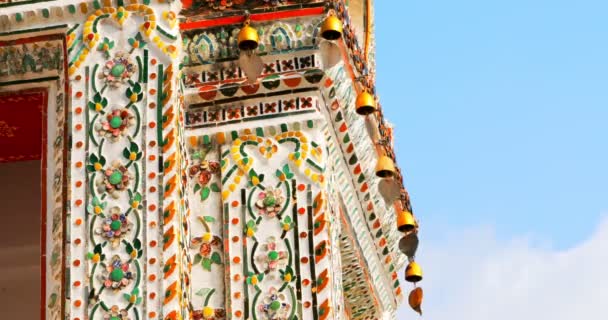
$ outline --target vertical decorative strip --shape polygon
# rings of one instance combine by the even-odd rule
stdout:
[[[320,319],[319,314],[323,315],[323,311],[319,309],[318,293],[317,295],[318,286],[316,270],[316,264],[325,258],[327,252],[323,252],[320,248],[316,247],[322,244],[322,243],[317,244],[313,236],[314,232],[309,231],[307,239],[308,241],[309,257],[309,263],[312,286],[313,286],[312,293],[312,307],[313,319]],[[305,206],[303,207],[305,214],[303,215],[309,230],[313,230],[312,213],[312,193],[311,186],[309,183],[306,188],[306,199]]]
[[[295,221],[294,228],[295,239],[294,243],[295,259],[294,263],[295,265],[295,271],[297,276],[296,283],[296,290],[297,312],[299,319],[305,319],[303,307],[303,277],[308,280],[309,275],[304,272],[301,267],[301,262],[304,261],[301,256],[306,256],[306,252],[303,253],[302,249],[300,247],[301,238],[300,233],[300,226],[305,227],[300,222],[298,218],[298,205],[301,198],[297,195],[301,194],[304,188],[297,187],[297,180],[293,178],[291,186],[293,191],[292,195],[294,204],[291,211],[293,221]],[[302,229],[306,231],[306,228]]]
[[[157,133],[163,122],[158,113],[162,111],[162,107],[157,101],[162,89],[163,68],[159,66],[156,73],[152,67],[152,73],[148,73],[148,51],[144,50],[144,62],[143,79],[161,79],[157,81],[144,81],[144,92],[147,92],[142,103],[142,111],[146,114],[143,129],[144,138],[142,146],[145,150],[142,162],[145,169],[143,188],[145,202],[142,212],[142,217],[145,233],[144,241],[147,259],[142,261],[149,276],[144,280],[147,284],[146,289],[142,294],[145,300],[145,311],[141,313],[142,318],[153,320],[158,319],[161,308],[160,297],[162,293],[162,279],[160,279],[162,262],[161,230],[162,195],[161,190],[162,168],[160,154],[160,141]],[[131,203],[132,207],[142,205],[139,203]],[[134,201],[140,201],[138,196]],[[155,275],[154,279],[149,277]]]
[[[177,48],[155,35],[157,25],[162,23],[156,9],[169,10],[180,5],[166,3],[138,4],[136,0],[125,6],[120,0],[117,5],[108,2],[94,4],[98,10],[86,18],[86,22],[70,30],[69,40],[74,46],[70,53],[71,99],[73,108],[71,118],[73,122],[70,175],[72,179],[70,204],[68,257],[69,269],[66,303],[66,319],[76,320],[127,317],[132,320],[164,318],[162,303],[169,304],[174,300],[183,301],[180,289],[185,285],[165,285],[166,279],[173,275],[182,280],[183,270],[174,268],[183,261],[164,255],[174,240],[177,247],[181,240],[169,237],[184,231],[181,221],[186,213],[182,200],[180,170],[182,155],[177,152],[173,163],[162,161],[171,150],[184,150],[179,146],[180,106],[174,93],[177,76],[173,74],[172,64]],[[165,213],[172,211],[171,202],[162,202],[165,196],[176,201],[174,205],[180,216],[175,218]],[[178,303],[176,319],[188,314],[188,307]],[[134,16],[143,17],[143,22],[134,21],[124,22]],[[165,232],[167,225],[175,226],[176,233]],[[147,50],[152,45],[161,50]],[[110,19],[113,23],[99,23]]]
[[[224,231],[230,220],[224,216],[224,206],[221,199],[221,178],[220,173],[221,161],[220,148],[207,137],[188,137],[188,166],[187,170],[186,198],[189,204],[190,213],[186,218],[192,236],[186,250],[192,266],[188,273],[192,283],[191,287],[192,295],[191,303],[194,317],[196,318],[211,314],[218,315],[225,314],[225,269],[229,264],[229,253],[225,250],[229,248],[229,243]]]
[[[65,303],[66,313],[66,319],[84,319],[87,311],[82,305],[87,295],[87,282],[83,281],[86,277],[86,264],[85,256],[88,245],[86,215],[84,202],[87,196],[87,178],[84,164],[87,160],[86,145],[88,141],[88,112],[87,103],[88,97],[89,69],[85,68],[82,72],[72,77],[70,91],[72,108],[71,113],[71,122],[82,125],[82,130],[73,130],[71,135],[70,156],[69,168],[72,185],[69,206],[70,217],[66,222],[66,230],[69,237],[65,263],[68,274],[65,285],[68,292]],[[76,308],[74,304],[78,304],[82,307]]]
[[[250,316],[248,311],[245,307],[249,300],[249,296],[246,289],[247,284],[245,280],[247,276],[247,260],[246,249],[248,239],[243,231],[246,225],[246,207],[241,204],[246,197],[246,192],[243,188],[236,189],[232,196],[228,179],[236,172],[232,169],[234,165],[231,159],[230,146],[222,145],[219,149],[221,153],[220,157],[221,169],[221,194],[220,201],[224,209],[224,241],[225,265],[224,269],[225,273],[225,311],[227,319],[249,319]],[[239,257],[241,264],[235,265],[231,263],[235,257]],[[217,140],[223,142],[222,133]]]
[[[160,143],[162,147],[162,157],[164,170],[162,182],[163,186],[163,258],[164,263],[163,290],[163,312],[165,319],[182,319],[181,291],[182,273],[184,269],[180,241],[178,237],[181,233],[182,225],[181,226],[183,211],[182,200],[180,196],[181,180],[180,169],[182,160],[179,141],[179,105],[168,99],[161,99],[162,95],[167,93],[163,92],[158,98],[158,106],[163,110],[162,139]],[[165,83],[170,86],[174,79],[169,75],[172,71],[172,64],[165,71],[169,71],[159,79],[164,91],[171,87],[165,87]],[[163,68],[160,64],[158,73],[163,73]]]

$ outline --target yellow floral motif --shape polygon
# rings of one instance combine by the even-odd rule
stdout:
[[[125,11],[125,8],[121,6],[120,6],[116,12],[116,13],[113,14],[113,18],[122,26],[124,22],[128,17],[129,16],[129,12]]]
[[[266,139],[263,145],[259,147],[259,151],[261,155],[268,159],[270,159],[278,150],[278,146],[271,141],[272,140]]]
[[[152,31],[156,30],[156,14],[152,8],[143,4],[131,4],[126,6],[122,6],[117,9],[113,7],[103,7],[87,18],[84,24],[82,35],[82,40],[85,46],[68,70],[69,74],[72,75],[77,71],[80,66],[86,59],[89,53],[89,49],[94,48],[101,37],[93,28],[94,24],[98,23],[97,19],[104,15],[108,15],[116,21],[122,26],[126,19],[133,15],[143,16],[144,22],[140,28],[144,34],[154,42],[160,50],[174,59],[177,55],[178,51],[176,46],[167,44],[161,40],[159,36],[153,36]]]

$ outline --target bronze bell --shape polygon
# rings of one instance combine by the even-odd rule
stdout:
[[[418,247],[419,241],[418,237],[416,232],[410,232],[408,233],[407,233],[400,239],[399,244],[399,250],[408,257],[408,258],[413,259],[416,253]]]
[[[393,160],[387,156],[381,156],[378,160],[376,167],[376,175],[381,178],[389,178],[394,176],[395,172],[395,166]]]
[[[321,37],[327,40],[331,41],[341,39],[343,30],[343,25],[341,21],[336,16],[332,14],[327,17],[322,23],[321,28]]]
[[[397,222],[398,230],[402,232],[408,232],[415,229],[417,226],[417,224],[411,212],[405,210],[398,213],[397,214]]]
[[[422,270],[420,266],[414,261],[411,261],[406,268],[405,277],[406,281],[411,282],[418,282],[422,280]]]
[[[368,115],[376,111],[377,107],[375,99],[373,95],[366,91],[362,91],[357,97],[356,102],[356,113],[364,116]]]
[[[422,288],[418,287],[417,287],[410,292],[408,299],[409,304],[412,309],[421,315],[422,315],[422,311],[421,306],[423,299],[423,292]]]
[[[243,27],[239,32],[238,37],[238,46],[240,50],[247,51],[251,51],[257,49],[259,42],[259,36],[257,30],[249,25],[249,22],[246,22]]]

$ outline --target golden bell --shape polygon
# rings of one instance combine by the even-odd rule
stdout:
[[[395,166],[393,160],[387,156],[381,156],[378,160],[376,167],[376,175],[381,178],[389,178],[395,175]]]
[[[259,43],[259,36],[257,30],[249,25],[249,23],[245,23],[244,27],[239,31],[238,38],[238,46],[240,50],[249,51],[254,50],[258,47]]]
[[[406,281],[411,282],[418,282],[422,280],[422,270],[420,266],[414,261],[413,261],[408,264],[408,265],[406,269],[405,277]]]
[[[398,213],[397,214],[397,222],[398,230],[402,232],[408,232],[416,228],[417,224],[411,212],[405,210]]]
[[[321,37],[327,40],[331,41],[341,39],[343,30],[343,25],[341,21],[334,15],[329,15],[323,22],[321,28]]]
[[[366,116],[376,111],[377,108],[375,99],[373,95],[366,91],[362,91],[357,97],[356,102],[356,112],[357,114]]]

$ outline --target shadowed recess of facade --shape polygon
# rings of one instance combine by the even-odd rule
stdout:
[[[405,281],[418,283],[423,273],[415,261],[418,228],[395,156],[392,127],[384,117],[375,90],[373,1],[206,0],[162,1],[157,0],[33,1],[0,0],[0,95],[17,101],[33,92],[44,95],[43,110],[14,109],[10,103],[0,113],[39,120],[42,112],[42,153],[2,154],[2,162],[41,158],[43,194],[41,281],[42,319],[92,319],[267,319],[272,320],[393,319],[403,298],[398,273],[406,266]],[[418,286],[408,296],[410,306],[421,314],[422,291]],[[0,117],[0,142],[18,127]],[[16,147],[24,144],[10,136]]]

